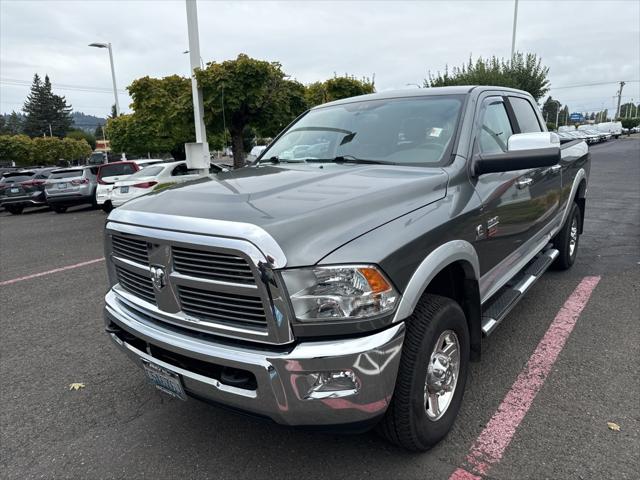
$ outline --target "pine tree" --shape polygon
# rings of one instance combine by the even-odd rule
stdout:
[[[26,115],[24,127],[24,132],[30,136],[52,135],[61,137],[65,136],[72,124],[71,111],[71,107],[67,105],[65,97],[54,94],[49,77],[46,75],[43,83],[36,72],[32,85],[31,91],[24,105],[23,110]]]

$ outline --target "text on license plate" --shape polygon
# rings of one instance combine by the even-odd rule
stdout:
[[[145,361],[143,363],[145,373],[150,382],[160,390],[172,396],[186,401],[186,395],[183,388],[179,375],[155,364]]]
[[[58,189],[66,189],[67,187],[67,183],[60,183],[57,185]]]
[[[120,187],[121,193],[128,193],[129,189],[129,187],[127,186],[122,186],[124,187]]]
[[[19,188],[13,187],[15,188],[11,188],[10,190],[10,193],[19,193]]]

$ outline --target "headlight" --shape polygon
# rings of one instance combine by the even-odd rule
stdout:
[[[284,270],[282,274],[297,318],[302,321],[350,319],[356,320],[375,316],[393,311],[399,296],[395,289],[377,267],[369,265],[335,266],[319,267],[291,270]]]

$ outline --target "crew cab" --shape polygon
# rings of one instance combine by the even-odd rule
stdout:
[[[480,360],[483,344],[550,265],[567,270],[575,261],[583,225],[590,160],[587,145],[580,138],[561,144],[557,135],[549,132],[533,98],[526,92],[500,87],[468,86],[386,92],[335,101],[308,110],[276,137],[253,165],[164,189],[132,200],[111,212],[105,225],[105,251],[110,287],[105,299],[106,333],[159,390],[181,400],[196,398],[290,425],[362,430],[374,426],[391,441],[411,451],[426,451],[448,433],[461,406],[470,361]]]

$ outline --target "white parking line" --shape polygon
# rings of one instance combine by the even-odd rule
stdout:
[[[48,275],[81,267],[104,261],[104,258],[99,258],[91,260],[46,271],[38,273],[28,275],[0,282],[0,287],[23,281]]]

